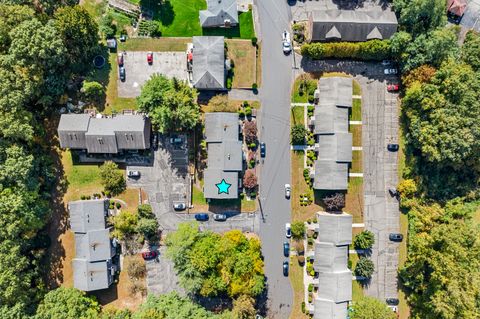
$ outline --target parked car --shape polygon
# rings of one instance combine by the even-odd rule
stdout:
[[[289,248],[289,244],[288,242],[284,242],[283,247],[283,252],[285,257],[289,257],[290,247]]]
[[[395,189],[397,188],[389,188],[388,190],[389,194],[393,197],[397,197],[399,194],[397,190]]]
[[[134,170],[130,170],[127,172],[127,176],[130,178],[139,178],[141,175],[140,171]]]
[[[398,73],[398,70],[395,68],[392,68],[388,69],[384,69],[384,74],[387,75],[394,75]]]
[[[119,76],[121,81],[125,81],[126,77],[126,72],[124,67],[122,65],[119,69]]]
[[[125,42],[127,37],[125,34],[121,34],[119,38],[120,42]]]
[[[291,193],[291,188],[290,184],[285,184],[285,197],[288,199],[290,199]]]
[[[392,61],[390,60],[383,60],[382,63],[383,66],[387,66],[392,64]]]
[[[199,214],[195,214],[194,217],[197,221],[208,221],[209,219],[209,215],[206,213],[197,213]]]
[[[186,208],[186,203],[184,202],[174,202],[173,205],[174,210],[179,211],[185,210]]]
[[[148,64],[152,64],[153,62],[153,52],[148,52],[147,55],[147,62]]]
[[[403,239],[403,235],[399,233],[390,233],[389,235],[389,239],[392,241],[397,241],[401,242]]]
[[[290,53],[292,49],[290,37],[290,34],[285,30],[282,34],[282,42],[283,50],[284,54],[288,54]]]
[[[387,305],[398,305],[399,303],[399,299],[395,298],[387,298],[386,301]]]
[[[118,66],[123,67],[124,63],[124,57],[123,53],[118,53],[117,60],[117,62]]]
[[[216,221],[225,221],[227,220],[227,216],[226,214],[222,214],[218,213],[219,214],[213,214],[213,219]]]
[[[399,91],[399,84],[390,84],[388,85],[387,86],[387,91],[391,92],[395,92]]]
[[[289,272],[289,265],[288,261],[284,261],[283,264],[283,274],[284,276],[288,276]]]
[[[173,145],[182,144],[183,140],[182,142],[182,138],[178,137],[174,136],[176,137],[171,137],[170,139],[170,143]]]
[[[397,144],[388,144],[387,147],[388,151],[395,152],[399,150],[399,145]]]
[[[142,252],[142,258],[145,260],[150,260],[156,258],[158,255],[159,254],[155,251],[148,251],[146,252]]]
[[[289,238],[291,237],[291,225],[290,223],[286,223],[285,226],[286,233],[286,237]]]
[[[261,158],[265,158],[266,154],[266,147],[265,143],[261,142],[263,143],[260,143],[260,152]]]

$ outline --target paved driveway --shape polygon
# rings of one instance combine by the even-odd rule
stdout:
[[[141,92],[141,88],[146,81],[155,73],[159,73],[171,78],[175,77],[181,80],[187,80],[186,61],[186,57],[184,52],[153,52],[153,62],[150,66],[147,62],[147,52],[137,51],[127,51],[124,55],[124,65],[126,73],[126,80],[123,82],[119,80],[117,81],[119,97],[131,98],[139,96]]]
[[[290,221],[290,202],[284,198],[284,184],[290,183],[290,148],[289,144],[290,124],[290,96],[293,56],[285,56],[281,49],[281,32],[289,28],[290,12],[286,1],[270,0],[258,0],[257,5],[262,33],[262,86],[260,92],[260,97],[262,105],[259,116],[260,120],[259,129],[261,141],[266,143],[267,153],[264,163],[261,167],[259,195],[264,217],[260,227],[260,235],[262,242],[262,251],[265,258],[265,274],[267,278],[267,296],[268,318],[283,319],[289,318],[293,300],[293,294],[289,278],[282,275],[282,264],[285,259],[282,250],[282,244],[285,239],[284,233],[285,223]]]
[[[184,290],[180,287],[178,282],[178,278],[173,267],[173,262],[166,258],[165,255],[166,247],[163,246],[158,249],[159,255],[158,260],[152,260],[146,261],[146,265],[147,275],[146,279],[147,285],[147,290],[149,294],[165,294],[174,291],[184,294]]]
[[[364,221],[366,228],[374,233],[376,241],[372,249],[371,258],[375,265],[375,271],[366,290],[367,294],[383,300],[388,297],[397,297],[397,275],[399,252],[399,245],[388,240],[389,232],[399,232],[400,228],[399,221],[400,215],[398,202],[388,194],[388,188],[397,186],[398,180],[397,174],[398,168],[397,153],[388,152],[386,148],[388,143],[398,143],[398,118],[397,95],[386,91],[386,83],[399,81],[394,76],[384,76],[382,66],[378,63],[366,63],[358,61],[311,61],[304,58],[301,62],[303,70],[310,72],[328,71],[333,72],[345,72],[353,75],[362,86],[362,136],[364,187]]]
[[[460,23],[460,25],[466,28],[475,30],[480,33],[480,0],[467,0],[468,4]]]

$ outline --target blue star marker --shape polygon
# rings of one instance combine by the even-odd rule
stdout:
[[[221,193],[229,194],[229,189],[232,184],[227,183],[223,178],[222,181],[220,183],[216,184],[215,184],[218,189],[218,194],[223,194]]]

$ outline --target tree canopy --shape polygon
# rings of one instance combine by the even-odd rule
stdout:
[[[374,235],[371,231],[367,230],[364,230],[355,236],[354,241],[354,247],[357,249],[370,249],[373,245],[375,243],[375,239]]]
[[[232,298],[242,295],[257,296],[264,290],[264,273],[259,240],[255,238],[248,239],[238,230],[232,230],[221,235],[209,231],[199,232],[197,223],[185,223],[180,225],[177,231],[168,235],[166,240],[167,248],[167,255],[174,263],[175,269],[179,275],[180,283],[187,292],[204,296],[216,296],[222,294],[227,294]]]
[[[195,89],[190,88],[185,82],[175,79],[169,79],[163,75],[155,74],[143,85],[141,94],[137,99],[139,109],[147,113],[150,117],[153,123],[161,133],[180,130],[188,130],[194,128],[197,124],[200,118],[200,109],[196,101],[197,97],[197,93]]]
[[[113,195],[117,195],[123,192],[126,188],[126,182],[124,177],[124,173],[118,169],[118,165],[111,161],[106,161],[100,167],[100,172],[101,182],[107,192],[109,192]]]
[[[352,319],[395,319],[396,317],[393,311],[386,306],[383,302],[375,298],[371,297],[364,296],[359,300],[355,302],[353,306],[353,310],[349,317]]]
[[[426,33],[439,27],[444,25],[446,22],[446,1],[442,0],[394,0],[393,3],[395,11],[399,12],[401,26],[408,32],[414,35]]]
[[[85,295],[86,294],[77,289],[73,288],[60,287],[47,293],[39,306],[34,319],[49,319],[53,318],[64,319],[97,319],[100,311],[100,305],[93,299]]]

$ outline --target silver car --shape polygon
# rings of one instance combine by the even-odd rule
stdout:
[[[174,210],[179,211],[185,210],[186,208],[186,204],[183,202],[174,202],[173,205]]]
[[[291,193],[291,188],[290,184],[285,184],[285,197],[288,199],[290,199]]]
[[[227,215],[225,214],[213,214],[213,219],[216,221],[226,221],[227,219]]]

